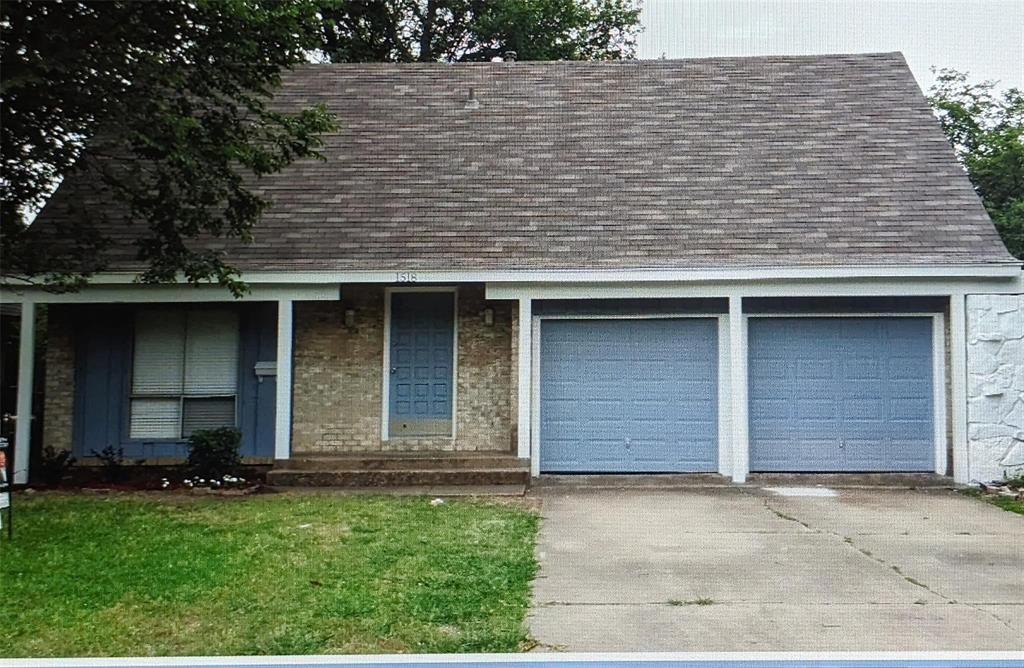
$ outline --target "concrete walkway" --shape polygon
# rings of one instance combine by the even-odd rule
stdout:
[[[535,583],[528,625],[541,650],[596,651],[674,650],[679,651],[842,650],[1024,650],[1024,518],[946,490],[838,489],[836,497],[783,497],[759,488],[721,488],[668,490],[583,490],[541,488],[543,522],[538,547],[541,570]]]

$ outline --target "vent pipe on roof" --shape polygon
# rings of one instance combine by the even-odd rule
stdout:
[[[510,50],[503,53],[503,60],[506,62],[516,62],[517,56],[517,52],[513,50]]]
[[[464,108],[468,110],[474,110],[480,108],[480,104],[478,100],[475,96],[474,88],[470,87],[468,91],[468,95],[465,106]]]

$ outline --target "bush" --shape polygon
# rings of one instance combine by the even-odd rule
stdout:
[[[241,434],[236,428],[218,428],[209,430],[200,430],[193,432],[188,441],[188,467],[191,474],[207,479],[219,479],[226,475],[234,475],[241,464],[239,451]]]
[[[102,463],[102,476],[104,481],[108,483],[117,483],[123,480],[125,473],[125,461],[122,447],[115,448],[111,445],[109,445],[101,451],[91,450],[91,453]],[[140,465],[144,463],[145,459],[140,459],[134,463]]]
[[[75,464],[76,458],[71,455],[71,451],[64,449],[58,450],[49,445],[43,448],[40,459],[39,468],[40,476],[45,484],[52,486],[56,486],[60,484],[68,470]]]

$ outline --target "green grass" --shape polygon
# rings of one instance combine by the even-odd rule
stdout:
[[[997,506],[1007,511],[1019,514],[1024,515],[1024,502],[1010,497],[983,493],[979,490],[975,489],[966,489],[963,493]]]
[[[16,498],[15,542],[0,541],[0,593],[4,599],[0,656],[269,654],[516,651],[527,638],[523,622],[536,565],[532,552],[538,519],[530,510],[478,500],[454,500],[432,507],[428,499],[310,494],[264,495],[232,499],[122,495],[104,497],[48,494]]]

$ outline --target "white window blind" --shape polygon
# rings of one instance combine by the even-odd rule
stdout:
[[[173,398],[135,398],[131,400],[130,422],[129,429],[131,438],[146,439],[160,439],[175,438],[179,437],[181,402],[179,397]]]
[[[188,437],[195,431],[233,425],[235,413],[235,397],[194,398],[185,397],[183,401],[182,432],[184,437]]]
[[[234,311],[206,309],[182,310],[140,310],[136,316],[129,426],[130,437],[140,439],[171,439],[187,437],[195,430],[235,425],[235,416],[239,355],[239,315]]]
[[[187,341],[185,351],[185,368],[184,395],[235,395],[237,388],[239,341],[238,314],[230,311],[190,311],[187,316]]]
[[[136,321],[132,383],[132,395],[178,395],[182,394],[185,339],[185,313],[178,311],[146,311],[137,312]]]

